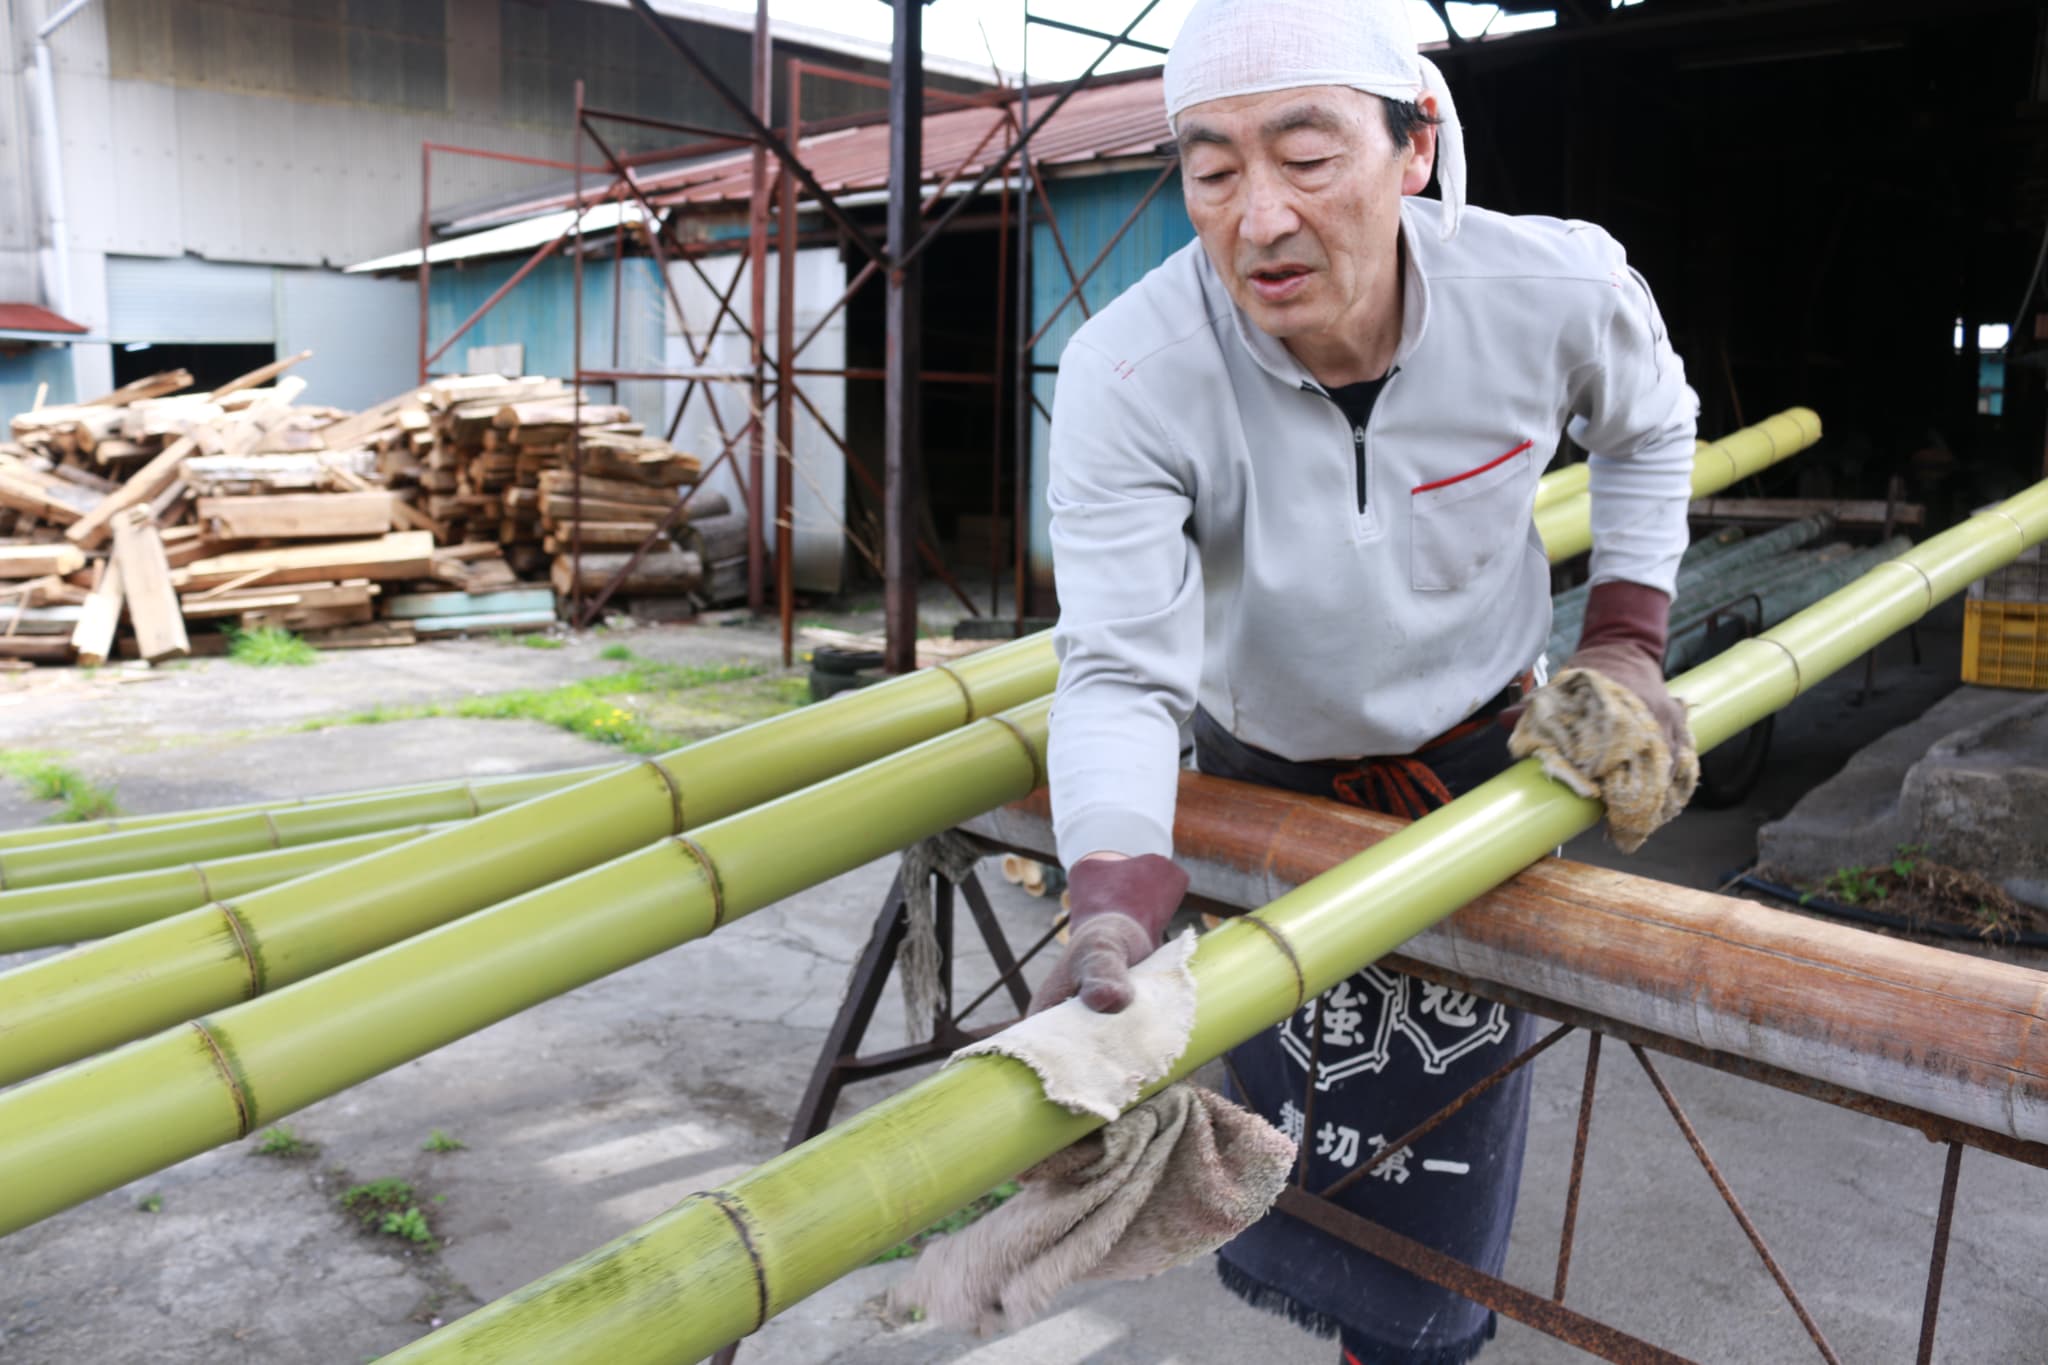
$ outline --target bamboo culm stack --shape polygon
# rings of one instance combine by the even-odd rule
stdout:
[[[954,1064],[715,1191],[699,1194],[602,1248],[394,1353],[394,1363],[606,1360],[611,1365],[700,1358],[752,1332],[773,1316],[1100,1125],[1046,1101],[1034,1073],[1007,1057],[976,1057]],[[1254,1035],[1596,823],[1602,808],[1543,776],[1535,760],[1528,760],[1256,912],[1205,934],[1192,960],[1199,994],[1196,1024],[1185,1052],[1155,1092]],[[2048,534],[2048,481],[1869,572],[1815,606],[1674,681],[1704,749],[1742,731]]]
[[[764,721],[298,879],[177,915],[0,975],[0,1086],[288,985],[495,903],[820,781],[1050,692],[1057,668],[1048,638],[1037,635]]]
[[[109,936],[197,908],[214,899],[239,896],[415,839],[444,825],[421,825],[272,851],[10,892],[0,892],[0,953],[76,943]]]
[[[1762,535],[1744,538],[1739,531],[1730,533],[1734,538],[1725,540],[1717,536],[1697,541],[1689,547],[1681,561],[1674,601],[1696,593],[1700,585],[1745,566],[1799,549],[1826,534],[1833,524],[1832,517],[1821,515],[1795,522]],[[1553,596],[1553,636],[1568,632],[1575,641],[1591,584],[1576,587]]]

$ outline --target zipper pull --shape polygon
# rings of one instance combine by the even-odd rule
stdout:
[[[1364,427],[1353,427],[1358,513],[1363,514],[1367,508],[1366,439]]]

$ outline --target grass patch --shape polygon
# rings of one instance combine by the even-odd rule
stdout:
[[[435,1153],[450,1153],[466,1149],[466,1144],[438,1129],[433,1129],[422,1146],[423,1150]]]
[[[421,1210],[416,1193],[410,1183],[394,1178],[385,1178],[352,1187],[339,1197],[339,1202],[369,1231],[398,1238],[430,1252],[439,1248],[428,1216]]]
[[[139,1211],[152,1214],[161,1212],[163,1205],[163,1198],[157,1194],[150,1194],[138,1201],[137,1207]]]
[[[54,823],[73,823],[113,817],[120,813],[114,788],[96,784],[49,753],[34,751],[0,752],[0,773],[21,782],[34,799],[61,803],[61,808],[48,818]]]
[[[282,627],[266,626],[250,630],[229,629],[230,642],[228,657],[235,662],[256,667],[283,666],[310,666],[319,660],[319,651],[306,641]]]
[[[276,1125],[260,1133],[255,1151],[256,1155],[293,1159],[309,1156],[317,1149],[314,1144],[300,1137],[288,1126]]]
[[[567,640],[561,637],[538,632],[521,634],[516,634],[508,630],[492,631],[491,638],[500,643],[513,644],[533,649],[546,650],[559,650],[567,647]]]
[[[402,706],[380,705],[339,717],[305,722],[298,728],[312,730],[340,724],[357,725],[436,717],[533,720],[638,754],[659,754],[698,734],[695,728],[680,729],[661,724],[658,713],[678,695],[758,679],[768,670],[761,664],[741,662],[709,665],[675,665],[639,658],[619,645],[607,648],[605,657],[630,661],[628,668],[546,689],[526,689],[447,702]],[[799,678],[793,691],[782,687],[776,710],[788,710],[803,687]],[[712,733],[757,717],[746,714],[713,728]],[[778,686],[791,680],[773,679]]]
[[[598,658],[608,661],[629,661],[635,658],[631,649],[623,643],[614,643],[601,650]]]
[[[878,1264],[915,1257],[930,1242],[963,1229],[999,1207],[1020,1191],[1019,1183],[1013,1180],[1005,1183],[921,1232],[877,1256],[872,1264]]]

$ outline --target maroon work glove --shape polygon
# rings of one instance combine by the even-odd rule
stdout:
[[[1049,976],[1033,995],[1027,1012],[1034,1014],[1078,995],[1089,1009],[1102,1013],[1120,1013],[1134,999],[1128,969],[1156,950],[1189,885],[1189,876],[1167,857],[1148,855],[1130,859],[1085,858],[1068,871],[1069,941]]]
[[[1691,747],[1684,705],[1670,694],[1664,681],[1664,662],[1671,597],[1658,589],[1626,581],[1609,581],[1592,586],[1588,596],[1579,644],[1562,668],[1583,668],[1597,672],[1628,689],[1642,701],[1664,734],[1674,756]]]

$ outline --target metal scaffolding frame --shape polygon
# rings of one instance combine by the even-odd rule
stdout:
[[[779,130],[771,124],[772,50],[765,0],[757,0],[751,102],[732,90],[692,47],[687,35],[643,0],[631,6],[743,125],[738,131],[620,112],[590,104],[580,80],[575,91],[575,160],[563,162],[430,142],[422,147],[419,373],[424,384],[435,362],[545,260],[566,248],[574,260],[574,403],[579,412],[585,385],[641,381],[684,381],[666,430],[672,440],[697,393],[714,383],[738,386],[747,396],[747,415],[734,431],[711,404],[720,447],[705,464],[704,477],[728,465],[748,510],[749,609],[767,612],[771,582],[787,665],[793,658],[793,480],[777,477],[774,508],[765,507],[769,453],[794,473],[795,410],[801,406],[884,513],[880,553],[840,525],[850,545],[883,578],[888,671],[914,668],[920,569],[943,581],[970,615],[995,617],[1001,604],[1001,549],[991,537],[986,614],[919,531],[922,479],[921,386],[928,384],[987,385],[994,397],[989,473],[991,526],[1002,523],[1004,394],[1009,389],[1015,448],[1008,492],[1014,629],[1022,629],[1029,595],[1028,522],[1032,410],[1045,411],[1032,392],[1035,346],[1071,303],[1088,312],[1085,288],[1178,168],[1173,158],[1086,268],[1076,269],[1030,152],[1031,141],[1120,45],[1156,54],[1161,49],[1130,37],[1159,1],[1145,0],[1120,34],[1101,32],[1023,12],[1026,34],[1036,24],[1099,39],[1106,45],[1079,78],[1051,86],[969,96],[924,88],[920,3],[898,3],[890,80],[793,57],[785,62],[787,104]],[[532,253],[497,291],[437,345],[429,336],[432,159],[436,153],[480,157],[573,174],[572,223]],[[923,252],[984,193],[995,197],[997,268],[994,365],[988,373],[927,370],[923,364],[919,290]],[[611,364],[588,365],[584,352],[583,222],[589,210],[607,204],[638,207],[643,218],[630,232],[622,214],[610,235],[615,262],[637,247],[653,257],[691,358],[687,368],[620,369],[623,270],[613,270]],[[800,159],[806,77],[889,90],[890,158],[887,246],[879,245]],[[752,147],[754,155],[744,262],[720,289],[700,261],[710,250],[684,243],[676,229],[690,209],[658,207],[635,173],[642,166]],[[803,337],[795,335],[794,294],[799,215],[809,207],[829,220],[831,241],[866,258],[840,295]],[[828,323],[879,273],[888,284],[884,368],[806,368],[795,363]],[[806,377],[884,384],[883,478],[878,481],[803,389]],[[937,103],[998,108],[1004,116],[925,193],[922,127],[927,107]],[[638,564],[687,515],[692,485],[605,584],[586,598],[582,592],[580,514],[568,549],[575,566],[567,615],[580,628],[592,623]],[[1048,226],[1068,287],[1058,305],[1033,329],[1031,313],[1032,227]],[[702,341],[691,332],[671,276],[671,262],[688,266],[717,303]],[[627,156],[619,154],[601,127],[615,123],[673,133],[696,140]],[[747,368],[718,370],[708,364],[713,338],[729,320],[751,347]],[[582,497],[580,426],[571,441],[571,503],[580,512]],[[767,317],[766,291],[771,239],[779,285],[775,319]],[[751,280],[747,319],[742,321],[733,298],[742,272]],[[982,160],[998,133],[1004,138],[1000,156]],[[1033,117],[1032,97],[1050,92],[1050,102]]]

